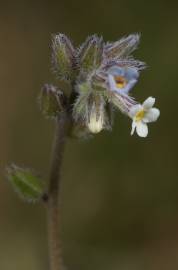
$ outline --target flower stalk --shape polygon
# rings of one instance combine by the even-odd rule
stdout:
[[[63,157],[65,145],[69,129],[70,129],[70,118],[67,112],[65,111],[57,118],[56,125],[56,130],[53,147],[51,165],[51,169],[49,183],[48,200],[47,204],[48,212],[48,226],[49,244],[50,266],[50,270],[63,270],[62,248],[61,247],[61,209],[60,205],[61,199],[60,193],[61,181],[61,168]]]

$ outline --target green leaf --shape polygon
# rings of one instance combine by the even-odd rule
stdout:
[[[39,178],[32,173],[29,169],[23,169],[13,164],[7,168],[7,175],[8,179],[11,183],[14,189],[19,195],[20,197],[26,201],[30,202],[34,202],[39,200],[41,199],[43,194],[44,194],[44,185]]]

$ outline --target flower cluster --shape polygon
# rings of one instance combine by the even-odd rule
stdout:
[[[95,35],[90,36],[79,48],[75,49],[70,40],[64,35],[60,34],[53,37],[53,63],[54,69],[60,79],[67,81],[72,85],[72,98],[69,98],[71,104],[73,121],[75,127],[79,127],[89,133],[97,133],[104,129],[111,129],[113,121],[112,122],[113,108],[115,107],[132,119],[132,126],[131,135],[136,130],[137,134],[142,137],[146,137],[148,133],[147,123],[156,121],[160,114],[159,110],[153,107],[155,99],[150,96],[141,106],[130,94],[132,89],[138,81],[140,73],[145,67],[145,63],[135,59],[130,55],[138,47],[140,36],[137,34],[133,34],[114,42],[105,43],[102,38]]]

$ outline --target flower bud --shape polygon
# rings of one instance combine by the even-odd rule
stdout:
[[[101,64],[103,51],[103,41],[102,36],[100,39],[98,36],[94,35],[90,36],[89,36],[79,49],[78,54],[78,61],[80,66],[83,71],[87,72],[92,70],[96,68]]]
[[[64,94],[59,90],[58,90],[52,85],[45,84],[41,91],[40,98],[39,96],[40,107],[43,114],[47,117],[56,117],[65,107],[66,103]]]
[[[98,95],[94,94],[96,95],[91,95],[88,101],[89,102],[88,111],[87,126],[91,133],[98,133],[104,128],[105,124],[105,102],[103,97],[99,94]]]
[[[108,43],[106,44],[104,49],[105,55],[105,57],[110,58],[121,58],[126,57],[131,54],[130,53],[136,49],[139,43],[140,35],[138,34],[132,34],[117,41],[112,43]]]
[[[96,92],[102,92],[104,93],[107,89],[107,83],[106,85],[107,77],[107,73],[106,75],[103,71],[102,73],[102,70],[98,70],[97,72],[92,75],[90,81],[91,81],[91,85],[92,89]]]
[[[103,128],[104,121],[102,112],[98,113],[94,104],[93,106],[90,113],[88,125],[88,129],[89,129],[91,133],[99,133]]]
[[[68,37],[63,34],[53,35],[52,52],[52,60],[54,71],[56,72],[60,79],[65,80],[72,80],[74,75],[75,67],[75,63],[74,56],[75,50],[71,42],[68,38]]]
[[[87,126],[90,132],[93,133],[99,133],[102,129],[111,130],[113,122],[113,109],[111,105],[107,102],[104,99],[101,95],[96,95],[93,97],[93,101],[89,108],[87,123]]]
[[[75,123],[87,128],[91,133],[97,133],[101,131],[103,129],[111,130],[113,114],[112,111],[112,107],[107,101],[107,96],[104,95],[102,91],[95,91],[97,90],[90,87],[92,86],[88,83],[83,83],[78,85],[78,96],[73,107],[73,117],[75,121]]]

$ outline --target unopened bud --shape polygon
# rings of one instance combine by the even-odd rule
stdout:
[[[45,84],[41,91],[40,98],[39,96],[40,107],[43,114],[47,117],[55,117],[64,109],[65,105],[65,97],[63,93],[59,90],[58,90],[52,85]]]
[[[98,36],[94,35],[90,36],[89,36],[86,41],[82,44],[78,52],[78,60],[81,70],[82,68],[84,72],[90,71],[96,68],[101,64],[103,51],[103,41],[102,36],[100,39]]]
[[[81,125],[81,127],[87,127],[88,131],[91,133],[98,133],[103,129],[111,130],[112,120],[112,112],[111,107],[108,103],[106,99],[101,91],[95,92],[92,88],[91,90],[90,85],[84,84],[82,84],[78,86],[78,88],[80,90],[80,94],[79,94],[75,103],[73,107],[73,117],[75,121],[76,124],[79,125],[79,130]]]
[[[127,57],[130,53],[136,49],[139,43],[140,36],[138,35],[140,34],[133,34],[119,40],[115,42],[106,44],[104,49],[105,55],[105,57],[110,58],[118,58]]]
[[[100,114],[98,115],[96,111],[94,105],[93,107],[90,114],[88,125],[88,129],[93,133],[99,133],[103,128],[104,121],[103,116],[104,115]]]
[[[56,72],[60,79],[67,80],[72,80],[74,75],[75,63],[74,56],[75,50],[71,42],[68,37],[63,34],[53,35],[52,52],[52,61],[55,72]]]
[[[94,95],[93,97],[92,95],[89,102],[90,104],[88,118],[87,126],[91,133],[98,133],[104,128],[105,116],[105,109],[104,107],[105,103],[103,98],[99,95]]]
[[[100,71],[97,72],[93,74],[93,77],[92,75],[90,82],[91,80],[91,85],[92,89],[96,92],[102,92],[104,93],[106,91],[107,87],[107,76],[104,72]]]

